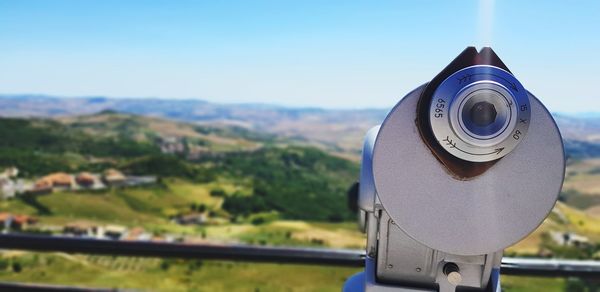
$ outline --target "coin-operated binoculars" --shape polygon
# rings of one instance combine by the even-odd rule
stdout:
[[[521,240],[539,226],[554,206],[563,182],[565,165],[563,145],[559,131],[551,115],[540,101],[525,89],[493,51],[487,47],[478,52],[470,46],[429,82],[408,93],[391,111],[381,125],[370,130],[366,136],[363,151],[358,199],[360,223],[367,236],[366,270],[350,278],[344,287],[344,291],[499,291],[499,271],[503,249]]]

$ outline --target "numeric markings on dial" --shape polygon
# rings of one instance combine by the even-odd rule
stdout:
[[[516,140],[519,140],[522,134],[523,133],[519,130],[516,130],[513,135],[512,137]]]
[[[528,106],[525,104],[521,105],[520,106],[520,111],[526,111],[528,110]]]
[[[527,124],[528,120],[526,119],[524,119],[520,118],[520,123],[525,124]]]
[[[434,111],[435,111],[434,117],[437,118],[443,118],[446,106],[446,102],[444,99],[440,98],[439,98],[436,103],[436,107]]]

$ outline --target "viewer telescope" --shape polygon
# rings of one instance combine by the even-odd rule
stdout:
[[[556,201],[564,180],[565,161],[562,140],[554,120],[542,103],[521,84],[490,47],[478,51],[470,46],[429,82],[408,93],[390,112],[382,124],[368,131],[363,148],[358,199],[360,227],[367,233],[366,269],[345,282],[344,291],[500,291],[499,272],[503,249],[521,240],[537,228],[551,211]]]

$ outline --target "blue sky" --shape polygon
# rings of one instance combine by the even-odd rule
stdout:
[[[335,108],[391,107],[407,92],[430,79],[467,46],[490,44],[526,87],[546,103],[550,110],[570,113],[600,111],[600,55],[600,1],[508,1],[241,1],[59,1],[0,0],[0,94],[33,93],[69,96],[86,96],[196,98],[225,103],[234,102],[272,103],[289,106],[313,106]]]

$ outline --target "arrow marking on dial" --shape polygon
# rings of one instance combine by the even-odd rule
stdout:
[[[498,155],[505,149],[505,147],[497,148],[492,151],[493,152],[485,153],[472,153],[464,150],[457,147],[455,142],[447,136],[446,138],[442,140],[447,147],[448,145],[450,149],[454,148],[464,153],[472,155],[480,156],[491,155],[495,154]]]
[[[517,92],[519,91],[517,85],[509,80],[501,76],[491,73],[475,73],[471,74],[466,74],[461,77],[458,78],[459,84],[461,84],[464,82],[470,81],[472,76],[479,75],[489,75],[497,77],[507,82],[513,90]]]

